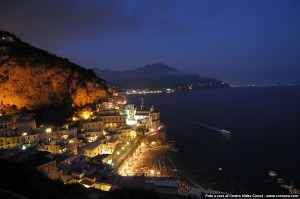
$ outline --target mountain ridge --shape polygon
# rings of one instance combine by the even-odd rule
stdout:
[[[196,89],[203,88],[220,88],[229,87],[229,85],[215,78],[205,77],[201,77],[197,74],[188,74],[181,72],[175,68],[162,63],[155,63],[157,64],[148,65],[135,69],[123,71],[114,71],[107,69],[102,70],[94,69],[97,75],[100,75],[113,84],[123,87],[126,89],[151,89],[172,88],[176,88],[180,87],[184,88],[192,86]]]

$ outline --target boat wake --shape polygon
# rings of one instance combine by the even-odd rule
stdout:
[[[182,120],[188,122],[192,123],[197,124],[208,129],[221,133],[225,135],[229,135],[232,133],[228,131],[223,129],[218,128],[208,124],[193,120],[181,117],[168,116],[170,117]]]

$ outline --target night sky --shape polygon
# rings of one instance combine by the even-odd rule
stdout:
[[[156,63],[163,63],[175,67],[184,72],[197,73],[201,76],[211,76],[233,84],[264,83],[300,83],[300,0],[234,0],[205,1],[195,0],[96,0],[92,1],[74,0],[42,0],[2,0],[0,7],[0,29],[12,32],[26,42],[43,49],[69,59],[73,62],[87,68],[107,68],[115,70],[126,70]]]

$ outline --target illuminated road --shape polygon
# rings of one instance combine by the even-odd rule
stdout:
[[[163,161],[165,158],[165,154],[166,150],[164,146],[158,146],[160,147],[150,148],[146,148],[142,154],[138,156],[134,164],[131,168],[131,171],[135,174],[140,175],[144,174],[146,175],[148,170],[154,170],[156,169],[154,169],[157,164],[158,161]],[[152,173],[152,175],[155,175],[156,172],[155,170],[155,173]]]
[[[114,165],[115,168],[118,168],[127,157],[134,149],[139,142],[141,138],[139,137],[138,137],[132,142],[131,142],[127,145],[126,143],[122,144],[119,145],[114,151],[112,155],[111,154],[112,161]],[[124,149],[121,148],[125,147],[124,148]]]

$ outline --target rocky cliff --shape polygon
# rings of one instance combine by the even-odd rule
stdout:
[[[29,109],[33,109],[49,105],[60,106],[64,105],[81,106],[106,96],[107,87],[106,82],[102,79],[98,78],[92,70],[88,70],[70,62],[68,60],[34,47],[22,41],[14,35],[0,30],[0,106],[7,106],[15,105],[20,108],[25,107]]]

